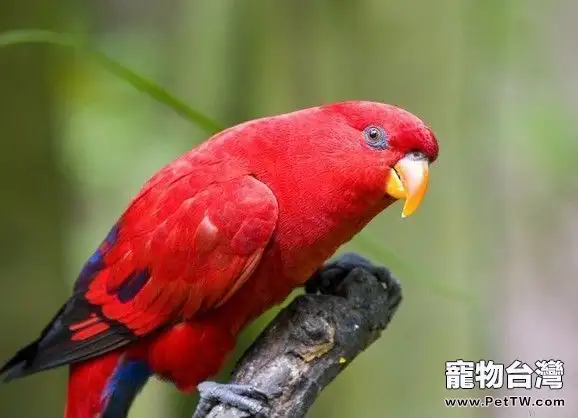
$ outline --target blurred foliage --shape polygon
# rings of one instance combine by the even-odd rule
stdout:
[[[0,15],[0,29],[35,27],[82,34],[66,38],[43,31],[0,37],[0,45],[16,41],[50,42],[82,48],[74,54],[34,44],[0,50],[0,136],[3,146],[0,182],[3,204],[0,210],[0,288],[2,313],[0,354],[3,359],[34,337],[62,302],[81,265],[146,178],[177,155],[202,141],[216,125],[206,114],[228,126],[244,120],[336,100],[360,98],[395,103],[421,116],[434,128],[441,145],[440,159],[432,171],[432,187],[418,215],[400,222],[397,206],[380,216],[346,247],[389,266],[404,284],[405,301],[388,331],[320,396],[310,417],[471,417],[490,414],[481,410],[444,408],[445,391],[445,360],[489,358],[497,351],[498,336],[492,326],[492,299],[496,285],[493,279],[509,218],[504,215],[509,195],[524,184],[502,180],[532,177],[541,193],[535,200],[547,200],[577,186],[574,173],[577,125],[562,85],[550,81],[553,71],[535,51],[545,52],[552,23],[542,17],[555,11],[535,1],[531,8],[523,1],[452,0],[403,2],[367,0],[266,2],[255,0],[238,1],[94,2],[72,9],[66,4],[52,3],[50,10],[36,0],[13,1]],[[0,388],[0,416],[60,416],[64,399],[64,370],[41,374]],[[152,382],[138,400],[131,417],[190,417],[195,400],[177,394],[170,385]],[[549,228],[551,221],[544,206],[533,205],[524,216],[528,227]],[[240,354],[272,315],[271,311],[244,333],[237,349]],[[132,86],[153,96],[158,101],[145,100]],[[22,403],[23,393],[33,397],[36,402]]]
[[[18,30],[12,31],[0,35],[0,46],[11,46],[20,44],[41,43],[72,47],[84,53],[90,54],[99,64],[113,74],[139,90],[147,94],[157,101],[166,105],[179,114],[196,124],[210,134],[214,133],[222,129],[222,127],[201,113],[191,108],[176,97],[156,84],[140,76],[131,70],[104,54],[91,49],[68,36],[54,32],[31,29]]]

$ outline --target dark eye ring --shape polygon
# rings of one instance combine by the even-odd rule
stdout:
[[[375,126],[371,126],[364,129],[365,140],[371,147],[379,149],[383,149],[387,148],[388,144],[388,136],[384,129],[380,127]]]

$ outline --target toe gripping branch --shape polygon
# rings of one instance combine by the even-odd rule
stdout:
[[[354,253],[347,253],[325,265],[306,284],[306,294],[298,297],[277,315],[238,362],[229,384],[205,387],[209,390],[200,415],[198,408],[195,418],[206,417],[216,418],[251,417],[299,418],[305,415],[323,388],[328,384],[361,352],[374,342],[390,322],[402,299],[400,283],[392,276],[387,268],[373,265],[370,261]]]

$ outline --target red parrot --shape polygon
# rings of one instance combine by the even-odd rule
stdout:
[[[236,336],[245,326],[269,308],[283,301],[293,289],[303,285],[334,252],[363,228],[375,216],[398,199],[405,199],[402,216],[408,216],[419,206],[428,184],[429,166],[438,156],[438,144],[432,131],[417,116],[395,106],[365,101],[350,101],[325,105],[246,122],[225,130],[166,165],[147,181],[80,272],[71,295],[36,341],[22,349],[0,369],[8,380],[64,365],[70,365],[66,418],[125,417],[131,402],[152,374],[173,382],[181,391],[193,391],[199,386],[201,402],[219,399],[258,413],[260,392],[253,387],[202,382],[217,373],[235,344]]]

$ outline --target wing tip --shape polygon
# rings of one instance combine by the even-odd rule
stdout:
[[[2,370],[2,375],[1,373],[3,383],[9,383],[9,382],[26,376],[29,373],[26,373],[24,364],[20,363],[6,370]]]
[[[34,359],[38,350],[38,341],[35,341],[17,352],[17,353],[0,368],[0,377],[2,377],[2,381],[6,383],[12,380],[24,377],[37,371],[34,367],[31,367]]]

